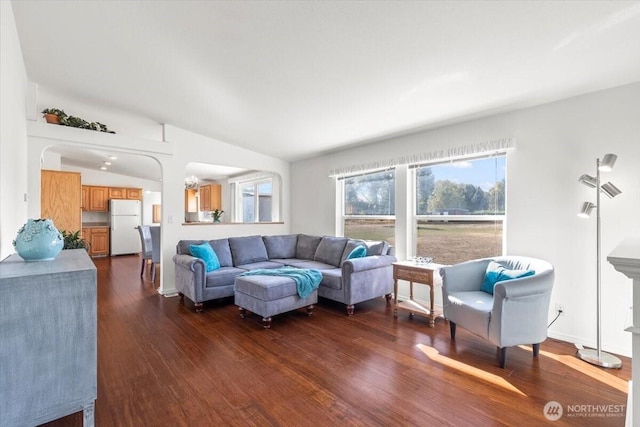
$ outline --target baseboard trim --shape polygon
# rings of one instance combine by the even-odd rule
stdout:
[[[589,340],[571,335],[556,332],[548,331],[548,337],[570,343],[577,344],[581,345],[588,348],[595,348],[594,343]],[[601,350],[617,355],[627,357],[631,357],[631,354],[629,354],[621,348],[615,347],[610,347],[604,348],[604,346]]]
[[[157,292],[161,295],[165,297],[173,297],[178,296],[178,292],[177,289],[173,288],[169,289],[162,289],[158,288]]]

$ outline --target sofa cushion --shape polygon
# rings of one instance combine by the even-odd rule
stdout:
[[[200,240],[180,240],[176,246],[176,253],[180,255],[191,255],[190,246],[193,245],[197,245],[201,244],[206,241]]]
[[[335,266],[323,263],[318,261],[301,260],[297,262],[290,262],[288,265],[292,267],[301,268],[320,270],[334,269]]]
[[[215,252],[220,262],[220,267],[232,267],[233,263],[228,239],[224,238],[225,239],[220,239],[212,240],[208,241],[211,246]]]
[[[484,338],[488,337],[488,326],[493,304],[493,297],[485,292],[479,291],[473,291],[469,292],[453,292],[448,294],[449,306],[449,312],[448,319],[465,326],[466,329]]]
[[[346,244],[342,255],[341,264],[346,260],[348,256],[351,252],[354,249],[358,246],[362,245],[366,246],[364,241],[363,240],[355,239],[348,239]]]
[[[338,290],[342,288],[342,268],[332,268],[334,269],[329,269],[321,271],[323,278],[320,284],[329,288]]]
[[[233,265],[236,266],[264,261],[268,259],[266,247],[261,236],[255,235],[256,236],[236,237],[228,238],[233,260]]]
[[[535,270],[508,270],[498,263],[493,261],[490,261],[486,269],[484,280],[481,286],[480,290],[493,295],[494,286],[497,282],[530,276],[534,274]]]
[[[235,277],[241,273],[245,271],[234,267],[221,267],[220,269],[210,272],[206,274],[206,282],[205,287],[209,288],[225,286],[233,285],[235,281]]]
[[[311,236],[303,234],[299,234],[297,239],[296,250],[295,258],[309,260],[313,260],[318,246],[322,238],[323,237],[317,236]]]
[[[298,235],[296,234],[292,234],[288,235],[262,236],[266,248],[269,259],[277,259],[296,258],[296,250]]]
[[[347,258],[348,259],[362,258],[367,256],[367,250],[366,246],[362,245],[355,247],[348,255]]]
[[[364,242],[367,247],[367,256],[386,255],[389,249],[389,244],[385,241],[366,241]]]
[[[220,268],[220,263],[218,258],[216,254],[209,243],[207,242],[198,245],[190,245],[190,251],[192,256],[202,259],[205,262],[206,272],[210,272],[216,270]]]
[[[267,269],[283,268],[281,267],[285,266],[281,263],[270,261],[262,261],[254,263],[239,265],[235,267],[246,270]]]
[[[338,267],[341,263],[345,246],[347,242],[347,238],[341,237],[323,236],[315,252],[314,260],[320,262]]]
[[[295,258],[276,258],[272,259],[269,259],[269,261],[274,262],[276,262],[283,265],[284,266],[292,266],[297,263],[303,262],[307,262],[308,260],[301,259]]]
[[[180,240],[176,246],[176,253],[183,255],[191,255],[190,246],[193,245],[198,245],[207,242],[209,243],[215,252],[220,262],[221,267],[233,266],[232,261],[231,252],[229,246],[228,239],[220,239],[207,241],[203,240]]]

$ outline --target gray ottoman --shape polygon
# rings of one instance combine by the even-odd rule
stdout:
[[[235,278],[235,303],[239,308],[241,317],[244,318],[247,310],[261,316],[264,328],[269,329],[271,325],[271,316],[306,307],[308,316],[312,314],[313,304],[317,304],[317,290],[313,291],[308,297],[302,298],[298,295],[295,281],[291,278],[280,276],[256,275],[252,276],[240,276]]]

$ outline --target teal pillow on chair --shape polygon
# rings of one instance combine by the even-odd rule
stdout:
[[[202,259],[205,263],[206,268],[206,272],[210,272],[216,270],[220,268],[220,263],[218,258],[215,252],[209,243],[206,242],[199,245],[190,245],[190,251],[192,256]]]
[[[367,254],[367,249],[364,245],[361,245],[357,246],[351,251],[347,257],[347,259],[361,258],[366,256]]]
[[[491,261],[487,267],[484,280],[480,290],[493,295],[494,286],[497,282],[530,276],[534,274],[535,270],[508,270],[498,263]]]

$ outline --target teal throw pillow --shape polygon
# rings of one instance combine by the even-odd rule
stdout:
[[[205,263],[206,267],[206,272],[210,272],[216,270],[220,268],[220,263],[218,258],[215,252],[209,243],[206,242],[199,245],[190,245],[190,251],[192,256],[202,259]]]
[[[360,245],[358,246],[357,246],[351,251],[347,257],[347,259],[361,258],[367,256],[367,249],[364,245]]]
[[[535,271],[533,270],[508,270],[498,263],[491,261],[487,267],[484,280],[480,290],[493,295],[494,287],[497,282],[534,275]]]

